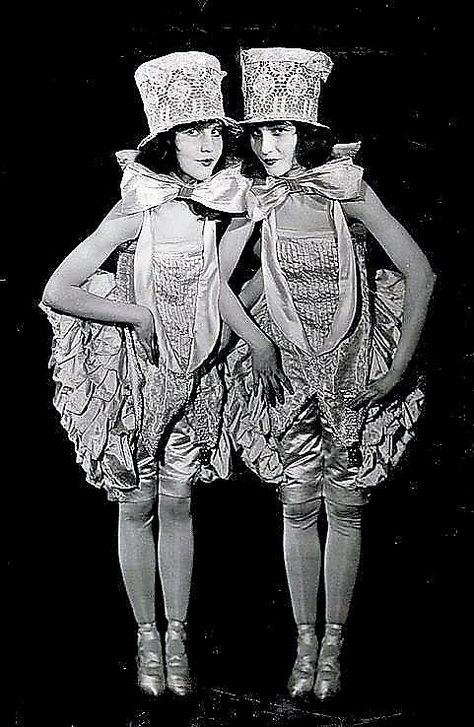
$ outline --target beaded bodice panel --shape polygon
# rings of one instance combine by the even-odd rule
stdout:
[[[181,201],[170,202],[151,214],[151,223],[153,238],[153,280],[156,303],[165,335],[182,368],[187,369],[192,345],[196,303],[199,281],[203,263],[203,249],[202,236],[203,222],[189,208],[187,204]]]
[[[295,306],[311,346],[315,350],[319,349],[330,330],[339,298],[338,249],[334,234],[329,233],[324,236],[295,239],[279,236],[277,247],[280,264],[288,283]]]
[[[153,260],[154,286],[156,302],[160,315],[161,322],[168,341],[182,368],[187,369],[193,338],[194,318],[199,279],[203,261],[199,251],[188,253],[154,255]]]

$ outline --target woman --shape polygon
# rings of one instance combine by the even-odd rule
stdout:
[[[404,449],[419,413],[422,395],[416,385],[404,398],[396,389],[409,364],[421,334],[434,279],[429,263],[407,231],[394,219],[362,177],[363,170],[351,162],[359,144],[333,147],[327,132],[318,121],[318,103],[321,85],[330,73],[332,61],[323,53],[300,49],[268,48],[243,51],[242,56],[245,125],[251,150],[246,169],[254,181],[248,203],[250,221],[235,218],[221,240],[221,314],[230,327],[249,345],[251,357],[242,343],[228,358],[230,389],[227,409],[230,431],[247,464],[264,479],[280,482],[284,521],[284,554],[292,606],[298,633],[297,655],[287,688],[293,697],[314,693],[319,700],[334,697],[340,690],[340,651],[359,564],[362,512],[372,487],[383,480]],[[259,279],[264,294],[249,316],[227,282],[258,220],[263,220],[260,240],[261,270],[243,292],[249,307],[255,300]],[[401,273],[378,271],[374,295],[370,293],[362,241],[352,240],[346,220],[360,221],[378,242]],[[316,634],[318,584],[322,559],[324,564],[325,628],[320,650]],[[323,558],[318,531],[318,518],[324,504],[328,527]]]
[[[167,687],[178,696],[187,696],[192,687],[185,645],[185,631],[193,558],[193,535],[190,508],[191,488],[196,479],[228,476],[227,452],[221,430],[222,385],[217,370],[208,364],[221,330],[218,307],[219,285],[215,212],[242,212],[247,184],[234,168],[223,168],[223,145],[239,127],[224,115],[220,84],[223,76],[218,59],[203,52],[174,53],[146,62],[135,73],[151,131],[138,149],[117,154],[124,171],[121,187],[122,197],[95,231],[61,263],[46,285],[43,301],[54,327],[53,365],[56,384],[55,404],[90,483],[106,489],[110,498],[119,502],[119,557],[125,585],[138,627],[138,681],[143,692],[155,697]],[[167,625],[164,669],[161,640],[155,621],[156,562],[161,581]],[[116,276],[98,270],[114,251],[118,256]],[[158,517],[158,537],[156,545],[151,524]]]

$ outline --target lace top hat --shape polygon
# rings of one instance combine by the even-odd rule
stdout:
[[[333,64],[330,58],[324,52],[293,48],[251,48],[241,52],[241,61],[243,80],[244,110],[244,120],[240,123],[257,123],[282,120],[306,122],[315,126],[326,126],[318,122],[318,104],[321,86],[330,74]]]
[[[150,131],[149,135],[140,142],[139,148],[159,133],[166,131],[177,125],[213,119],[220,119],[229,125],[238,128],[236,121],[225,116],[221,88],[221,82],[226,73],[221,70],[220,62],[215,56],[202,52],[189,51],[172,53],[146,62],[139,66],[135,73],[135,80],[141,96]]]

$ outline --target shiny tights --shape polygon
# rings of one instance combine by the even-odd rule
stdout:
[[[322,552],[318,523],[322,500],[318,498],[309,502],[301,503],[287,503],[283,505],[284,523],[284,556],[294,617],[297,624],[315,624],[317,616],[317,602],[321,568]],[[325,500],[328,528],[324,551],[324,589],[325,593],[326,623],[344,624],[347,618],[360,562],[362,507],[357,505],[342,505]]]
[[[166,619],[173,620],[186,621],[191,582],[194,544],[190,502],[190,497],[176,497],[160,494],[157,499],[140,502],[119,503],[119,560],[126,589],[137,623],[147,623],[155,621],[155,597],[157,566],[162,588]],[[158,520],[158,536],[156,540],[153,528],[153,522],[156,515]]]

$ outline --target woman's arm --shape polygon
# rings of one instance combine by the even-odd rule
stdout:
[[[111,300],[94,295],[80,287],[100,266],[120,244],[137,238],[143,221],[143,213],[124,215],[120,212],[120,202],[107,215],[97,229],[71,252],[53,273],[46,285],[42,299],[44,304],[58,311],[81,318],[111,323],[128,324],[133,326],[150,359],[156,361],[156,355],[153,317],[150,310],[143,306]]]
[[[396,385],[404,373],[414,353],[420,338],[435,280],[435,275],[425,255],[404,227],[391,215],[371,188],[363,182],[363,196],[362,201],[343,203],[344,209],[348,215],[364,223],[369,232],[375,237],[405,279],[405,292],[401,333],[399,343],[390,368],[386,375],[368,387],[367,391],[356,398],[353,403],[357,406],[374,402],[382,398]]]
[[[250,310],[257,301],[263,292],[263,275],[260,267],[249,281],[246,282],[238,296],[239,300],[246,310]],[[227,323],[223,322],[220,339],[219,356],[227,354],[229,345],[232,340],[232,331]]]
[[[228,282],[254,229],[254,223],[242,218],[234,218],[221,239],[219,249],[221,274],[220,305],[221,316],[233,331],[248,344],[251,354],[255,389],[261,381],[265,394],[271,399],[275,396],[281,401],[283,397],[282,385],[291,391],[291,385],[281,368],[278,361],[277,352],[273,343],[255,323],[246,312],[244,306],[251,307],[263,289],[263,281],[260,270],[249,283],[250,288],[247,293],[242,292],[241,300],[235,295]]]
[[[263,275],[262,270],[260,267],[250,279],[246,282],[238,296],[242,304],[246,310],[250,310],[252,308],[263,293]]]

